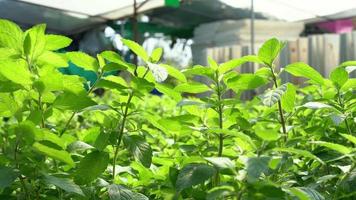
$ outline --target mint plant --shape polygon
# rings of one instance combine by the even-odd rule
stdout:
[[[355,147],[356,143],[355,128],[355,79],[350,77],[356,62],[348,61],[336,66],[327,78],[323,77],[312,67],[304,63],[297,62],[279,68],[274,63],[285,43],[273,38],[265,42],[256,55],[249,55],[219,64],[209,57],[207,66],[196,65],[181,71],[172,66],[159,62],[164,50],[157,48],[150,55],[138,43],[125,39],[121,40],[141,61],[142,65],[135,65],[125,61],[117,52],[104,51],[94,56],[81,52],[59,53],[73,41],[64,36],[45,33],[46,26],[41,24],[24,31],[14,23],[4,19],[0,19],[0,183],[0,199],[167,199],[299,199],[306,200],[333,199],[355,199]],[[68,66],[68,62],[96,74],[96,81],[91,83],[79,76],[62,74],[59,70]],[[299,86],[281,79],[282,72],[303,78],[305,82]],[[240,73],[237,69],[243,67],[245,63],[254,63],[260,67],[253,73]],[[257,89],[263,92],[250,100],[243,101],[239,98],[244,92]],[[93,92],[101,87],[105,92],[98,96]],[[163,96],[151,95],[153,89],[158,90]]]

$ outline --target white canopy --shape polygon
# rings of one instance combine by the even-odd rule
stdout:
[[[24,26],[31,26],[38,23],[47,23],[50,30],[65,34],[74,34],[98,25],[103,23],[108,20],[116,20],[133,14],[133,0],[0,0],[0,18],[6,18],[14,21]],[[296,21],[310,19],[341,12],[344,14],[346,10],[356,9],[356,0],[254,0],[255,4],[255,11],[269,17],[287,21]],[[249,18],[248,10],[251,0],[189,0],[184,2],[185,8],[182,5],[183,17],[187,12],[196,14],[195,16],[205,17],[206,21],[219,20],[223,18],[229,19],[229,16],[236,15],[231,19],[237,19],[236,16],[243,18]],[[166,0],[149,0],[138,10],[141,12],[160,8],[164,6]],[[165,14],[164,23],[169,23],[168,17],[173,18],[177,15],[167,15],[173,10],[157,12],[155,16],[159,18],[159,15]],[[214,13],[205,10],[208,5],[212,5],[214,1],[224,3],[214,5],[223,5],[215,8]],[[196,6],[191,10],[187,9],[191,2],[195,2]],[[226,11],[226,7],[233,7],[237,9]],[[146,0],[137,0],[138,5]],[[180,10],[174,10],[175,14]],[[354,12],[348,12],[352,16]],[[183,22],[188,20],[182,18]],[[203,24],[205,20],[201,20]]]
[[[356,0],[254,0],[254,8],[255,12],[260,12],[277,18],[278,19],[289,21],[298,21],[310,19],[315,18],[323,18],[328,19],[327,16],[356,8]],[[251,4],[251,0],[220,0],[228,5],[238,8],[242,8],[249,9]],[[351,14],[356,15],[356,13],[349,13]]]

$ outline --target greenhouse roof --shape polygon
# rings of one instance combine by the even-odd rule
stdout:
[[[50,31],[56,32],[69,35],[79,33],[112,20],[121,19],[133,14],[133,0],[0,0],[0,18],[6,18],[14,21],[25,27],[40,23],[47,23]],[[249,18],[250,14],[249,8],[251,0],[181,0],[181,6],[178,8],[165,7],[165,0],[148,0],[139,10],[139,12],[148,15],[151,23],[177,28],[186,28],[190,29],[200,24],[225,19],[238,19]],[[348,0],[329,1],[322,0],[255,0],[255,4],[256,18],[269,18],[290,21],[294,21],[303,20],[311,18],[319,18],[323,16],[356,8],[356,0]],[[140,4],[146,0],[136,0]]]

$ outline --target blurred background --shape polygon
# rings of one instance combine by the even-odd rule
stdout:
[[[266,40],[272,37],[287,41],[287,45],[277,62],[276,66],[283,66],[289,63],[299,61],[306,62],[315,68],[326,77],[333,67],[346,60],[356,60],[356,0],[208,0],[0,0],[0,17],[14,21],[25,29],[40,23],[47,23],[47,32],[65,35],[70,37],[75,41],[66,51],[80,50],[93,55],[103,50],[111,49],[119,52],[129,61],[141,63],[120,42],[121,37],[132,39],[143,45],[149,53],[156,47],[164,47],[164,56],[162,62],[170,64],[179,68],[185,68],[194,64],[206,65],[208,55],[220,63],[231,59],[238,58],[244,55],[256,53],[260,45]],[[258,67],[252,65],[241,69],[248,72],[252,72]],[[75,65],[69,69],[76,70]],[[290,81],[298,82],[298,79]]]

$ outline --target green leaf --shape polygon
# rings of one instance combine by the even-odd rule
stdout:
[[[173,89],[164,84],[162,84],[156,83],[155,86],[158,91],[172,98],[176,101],[177,101],[177,102],[182,100],[181,94]]]
[[[210,89],[207,85],[200,83],[196,82],[192,83],[194,82],[190,83],[184,83],[179,85],[174,88],[175,91],[179,92],[183,93],[182,92],[195,94],[196,93],[201,93],[205,92],[210,91]]]
[[[133,52],[138,56],[144,61],[147,62],[149,61],[149,57],[143,47],[137,43],[133,41],[126,39],[122,39],[122,42]]]
[[[6,61],[0,62],[0,74],[7,79],[15,83],[19,84],[23,86],[27,86],[32,84],[31,74],[27,67],[27,66],[26,62],[22,60],[17,60],[19,61]]]
[[[356,145],[356,137],[348,134],[344,134],[340,133],[341,136],[345,138],[351,142]]]
[[[0,189],[3,189],[9,186],[15,181],[19,174],[18,172],[13,169],[9,167],[4,166],[0,166]]]
[[[294,188],[289,188],[289,191],[294,195],[300,199],[298,200],[325,200],[325,199],[320,193],[315,190],[311,188],[303,187],[292,187]]]
[[[45,35],[46,44],[45,46],[45,50],[53,51],[61,49],[66,47],[70,45],[72,41],[73,40],[69,38],[61,35],[48,34],[50,35]]]
[[[205,76],[211,79],[215,79],[214,78],[215,73],[213,69],[199,65],[196,65],[191,68],[183,70],[182,72],[187,76],[197,75],[200,76]]]
[[[254,74],[250,74],[246,73],[247,74],[239,74],[227,80],[227,84],[229,88],[233,89],[234,91],[241,90],[249,90],[257,88],[268,83],[268,80]]]
[[[83,52],[70,52],[66,53],[66,54],[70,61],[79,67],[83,68],[85,70],[97,72],[99,68],[99,64],[97,60],[94,58]]]
[[[110,199],[111,200],[149,200],[147,197],[140,193],[136,193],[132,191],[121,185],[113,184],[112,184],[108,186],[108,192]]]
[[[26,31],[26,34],[24,42],[24,52],[27,58],[31,63],[35,60],[44,52],[46,43],[45,34],[46,25],[44,24],[39,24]]]
[[[222,169],[233,169],[235,166],[234,162],[230,159],[226,157],[205,157],[204,159],[206,160],[216,167]]]
[[[116,63],[112,62],[113,63],[109,63],[105,65],[104,64],[103,71],[105,71],[123,70],[127,69],[126,66],[120,65]]]
[[[321,146],[323,146],[335,151],[336,151],[342,154],[350,154],[352,151],[352,149],[347,147],[343,145],[333,143],[329,142],[321,141],[314,141],[311,143],[317,144]]]
[[[66,163],[72,167],[76,166],[70,155],[67,151],[59,150],[52,148],[37,142],[36,141],[33,145],[33,148],[41,153],[42,153],[57,160],[61,161]]]
[[[309,158],[316,160],[321,163],[324,164],[324,162],[319,158],[310,152],[305,150],[296,149],[292,148],[275,148],[272,150],[277,151],[289,153],[295,154],[301,156]]]
[[[256,182],[261,175],[263,173],[267,172],[268,168],[268,165],[270,158],[265,156],[261,156],[263,157],[254,157],[248,158],[246,166],[247,176],[247,180],[250,182]]]
[[[176,188],[178,192],[182,191],[184,189],[203,183],[214,175],[216,172],[215,168],[211,166],[204,164],[198,164],[192,163],[194,164],[189,164],[186,166],[179,172],[176,183]]]
[[[218,65],[216,61],[209,56],[208,57],[208,61],[209,67],[215,71],[218,69]]]
[[[296,62],[298,63],[293,63],[287,66],[286,66],[284,70],[293,75],[298,77],[302,77],[307,78],[314,81],[315,82],[322,85],[324,84],[324,80],[323,78],[318,71],[317,71],[310,66],[306,64],[301,62]]]
[[[269,90],[262,96],[263,104],[270,107],[274,105],[280,100],[281,100],[282,94],[283,96],[287,88],[287,86],[285,83],[277,88]]]
[[[346,61],[342,63],[338,66],[341,67],[356,66],[356,61]]]
[[[247,55],[249,56],[244,56],[240,58],[231,60],[221,64],[220,65],[218,69],[220,74],[223,74],[230,71],[231,70],[244,64],[248,62],[261,63],[263,62],[256,56],[252,55]]]
[[[271,38],[265,42],[259,50],[258,52],[258,56],[259,60],[260,60],[271,67],[275,59],[283,48],[284,48],[285,45],[286,44],[280,41],[275,38]]]
[[[79,94],[75,94],[70,92],[64,92],[58,96],[53,104],[53,106],[59,109],[65,110],[69,110],[78,111],[90,106],[96,105],[96,102],[94,101],[88,96],[84,93]]]
[[[5,60],[15,60],[20,58],[21,56],[21,54],[17,52],[16,51],[16,50],[11,48],[5,47],[0,47],[0,62],[4,61]]]
[[[229,196],[234,192],[234,188],[231,186],[223,185],[225,186],[221,186],[215,187],[209,190],[207,195],[206,200],[211,200],[224,199],[224,197]]]
[[[123,141],[128,151],[138,160],[142,163],[142,165],[148,168],[151,166],[152,158],[152,150],[149,144],[145,141],[143,137],[136,135],[131,135],[129,136],[124,136]]]
[[[85,184],[89,183],[93,181],[103,173],[106,169],[108,165],[109,161],[109,154],[105,152],[95,151],[93,151],[85,156],[80,162],[78,165],[78,167],[74,177],[74,181],[78,184]]]
[[[280,136],[279,132],[279,128],[278,126],[275,128],[270,128],[268,127],[268,123],[262,122],[258,122],[253,128],[254,131],[257,136],[263,140],[269,141],[273,141],[278,140],[279,136]]]
[[[77,185],[70,179],[66,178],[59,178],[54,176],[46,175],[45,173],[44,177],[44,181],[48,184],[52,184],[62,189],[67,192],[72,193],[79,194],[77,195],[85,196],[81,188]]]
[[[120,55],[115,52],[111,51],[103,51],[103,52],[99,54],[108,61],[111,62],[119,64],[121,66],[123,66],[127,68],[129,67],[128,63],[127,63],[122,59]]]
[[[68,62],[65,56],[61,54],[49,51],[44,51],[38,58],[38,59],[37,63],[40,65],[48,64],[57,67],[68,67]]]
[[[152,53],[151,56],[151,61],[154,63],[158,62],[160,60],[163,53],[163,49],[159,47],[160,48],[155,48]]]
[[[319,102],[307,102],[309,103],[305,103],[305,104],[301,106],[311,109],[319,109],[328,108],[332,108],[332,107],[326,104]]]
[[[187,80],[184,74],[174,67],[171,66],[166,64],[161,64],[159,65],[165,68],[166,68],[167,72],[168,72],[169,76],[173,77],[180,81],[185,83],[186,81],[187,83]]]
[[[4,19],[0,19],[0,28],[1,26],[0,33],[0,47],[6,47],[15,49],[18,52],[22,52],[23,40],[23,33],[20,27],[14,23],[10,21]]]
[[[346,68],[340,67],[338,67],[334,69],[330,74],[330,80],[339,88],[340,88],[345,84],[348,79],[348,72],[344,69]]]
[[[341,91],[345,92],[349,90],[352,90],[356,88],[356,78],[352,78],[348,80],[348,82],[347,80],[343,86],[342,85]]]
[[[110,76],[105,77],[100,80],[96,86],[100,88],[101,87],[109,89],[115,89],[119,91],[123,91],[122,90],[127,88],[127,84],[125,80],[122,77],[110,75]]]
[[[287,83],[287,88],[285,93],[283,94],[281,99],[282,107],[286,112],[292,112],[295,106],[296,94],[296,88],[293,84],[289,83]]]

